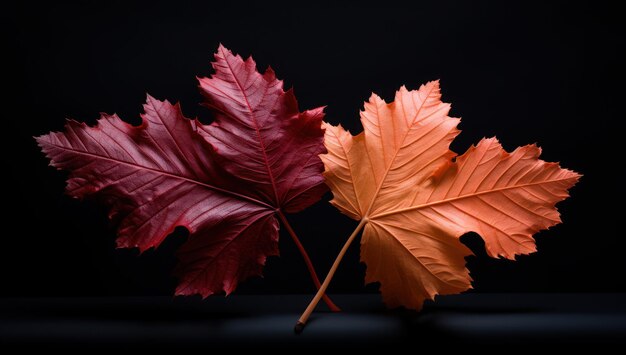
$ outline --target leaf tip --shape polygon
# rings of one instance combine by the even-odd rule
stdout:
[[[217,52],[216,50],[215,57],[217,57],[218,55],[222,55],[224,57],[229,55],[233,55],[232,51],[225,46],[220,42],[218,45]]]
[[[45,134],[37,136],[32,136],[32,138],[36,141],[37,145],[41,148],[43,148],[42,144],[43,145],[49,136],[49,134]]]
[[[270,82],[276,79],[276,74],[273,68],[269,65],[268,66],[263,75],[266,80],[266,81]],[[293,88],[291,88],[287,91],[292,91],[293,93]],[[250,60],[253,57],[249,57]]]
[[[440,90],[440,79],[436,79],[426,83],[423,87],[425,88],[429,88],[429,90],[434,92]]]

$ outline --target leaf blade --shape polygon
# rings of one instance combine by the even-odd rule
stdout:
[[[258,191],[260,199],[270,201],[272,205],[290,212],[296,212],[316,201],[327,191],[321,173],[323,166],[317,155],[325,152],[321,125],[324,114],[322,108],[299,112],[297,102],[292,90],[283,91],[283,82],[277,79],[271,67],[263,74],[257,73],[255,61],[250,57],[246,61],[220,45],[215,56],[216,60],[213,64],[218,73],[211,78],[199,78],[200,88],[210,107],[217,108],[214,124],[198,129],[212,145],[220,148],[220,162],[228,172],[245,180]]]
[[[539,159],[540,149],[535,146],[526,146],[507,154],[495,138],[483,140],[459,157],[449,150],[449,145],[459,132],[456,128],[459,120],[448,116],[449,105],[441,102],[438,82],[431,82],[414,91],[408,91],[403,87],[396,94],[396,101],[388,104],[374,94],[361,114],[364,132],[354,137],[340,127],[326,126],[327,154],[322,156],[326,171],[325,176],[333,194],[332,203],[349,217],[367,222],[362,239],[361,260],[367,264],[366,282],[380,282],[383,299],[390,305],[420,309],[424,300],[433,298],[438,294],[457,293],[471,287],[469,275],[464,266],[464,256],[471,254],[459,241],[460,236],[471,231],[477,232],[485,241],[489,256],[514,259],[515,255],[532,253],[536,250],[532,234],[561,222],[554,204],[568,197],[567,191],[579,180],[579,174]],[[359,211],[355,206],[368,206]],[[363,180],[363,176],[371,176],[371,180]]]
[[[38,137],[38,142],[55,167],[71,171],[67,192],[70,196],[81,198],[94,194],[100,195],[111,204],[110,216],[120,216],[117,247],[137,247],[141,251],[156,247],[178,226],[188,228],[190,234],[209,239],[216,225],[224,224],[224,216],[216,214],[216,207],[223,213],[228,212],[228,218],[243,218],[242,212],[272,214],[269,204],[214,185],[229,186],[228,178],[211,163],[210,145],[194,131],[196,123],[184,117],[178,106],[148,96],[140,127],[130,126],[116,116],[103,115],[94,128],[72,121],[68,121],[67,134],[55,133]],[[229,289],[224,287],[224,278],[203,286],[203,296]],[[248,266],[249,272],[244,272],[227,286],[235,286],[238,280],[258,274],[257,269]],[[241,263],[247,265],[256,263],[262,254],[251,253],[250,257]],[[277,249],[277,232],[274,230],[270,251]],[[176,138],[184,140],[186,144],[177,143]],[[217,254],[215,260],[225,257]],[[198,220],[197,215],[203,215],[202,220]],[[233,238],[241,237],[236,233]]]
[[[159,246],[177,226],[189,229],[190,239],[181,247],[177,275],[182,279],[177,294],[200,293],[203,297],[223,291],[230,294],[242,279],[259,275],[267,257],[278,254],[278,224],[276,211],[297,212],[316,202],[326,190],[321,173],[324,167],[317,155],[325,151],[321,126],[323,109],[319,108],[299,113],[294,93],[282,91],[282,82],[276,79],[271,69],[261,76],[251,58],[245,61],[220,45],[216,58],[214,79],[199,79],[213,85],[214,95],[207,105],[217,112],[217,120],[208,126],[184,117],[178,104],[174,105],[148,96],[140,126],[131,126],[115,115],[103,115],[94,128],[69,120],[65,131],[37,137],[37,142],[55,167],[71,171],[66,193],[77,198],[96,195],[112,207],[109,216],[119,222],[117,245],[121,247],[137,247],[142,251]],[[240,106],[263,105],[263,125],[250,126],[245,114],[234,114]],[[246,87],[234,88],[221,79],[233,75],[232,70],[219,65],[224,61],[240,68],[236,75],[252,78]],[[225,134],[221,126],[237,126],[228,139],[219,140],[219,134]],[[271,137],[271,144],[265,148],[263,139]],[[237,96],[237,90],[245,91],[246,96]],[[304,152],[305,160],[301,160],[297,152]],[[252,164],[260,162],[260,170]]]

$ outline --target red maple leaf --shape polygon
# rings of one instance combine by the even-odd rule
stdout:
[[[179,250],[180,263],[176,273],[181,277],[176,295],[200,294],[204,297],[224,290],[228,295],[235,289],[239,281],[254,275],[260,275],[267,256],[278,255],[278,216],[301,248],[283,213],[297,212],[318,201],[326,190],[322,175],[323,165],[318,155],[324,152],[322,123],[323,107],[300,113],[293,91],[283,91],[283,84],[269,68],[263,75],[257,72],[255,62],[250,58],[245,61],[220,45],[215,57],[213,77],[200,79],[201,92],[207,97],[207,105],[215,114],[215,121],[209,125],[185,118],[178,106],[148,96],[140,126],[133,127],[115,115],[102,115],[95,128],[69,119],[65,132],[45,135],[35,138],[54,167],[71,171],[66,190],[71,197],[82,198],[93,193],[103,197],[111,207],[110,217],[118,217],[120,222],[117,243],[118,247],[137,247],[142,251],[159,245],[179,225],[190,231],[190,238]],[[304,253],[317,285],[318,281],[307,257]]]

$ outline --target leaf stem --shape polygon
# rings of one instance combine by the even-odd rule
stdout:
[[[287,220],[283,213],[279,210],[277,213],[281,221],[285,227],[301,254],[304,260],[308,270],[315,285],[318,290],[319,290],[321,286],[320,281],[314,268],[309,256],[304,247],[297,236]],[[334,304],[332,300],[326,295],[322,293],[325,302],[329,308],[333,312],[339,312],[340,308]]]
[[[324,294],[332,279],[341,261],[349,247],[358,234],[368,221],[367,218],[363,218],[347,240],[336,258],[323,283],[314,297],[304,312],[299,319],[294,329],[296,333],[301,333],[309,317]]]

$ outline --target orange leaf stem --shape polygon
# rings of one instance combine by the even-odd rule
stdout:
[[[367,219],[362,219],[350,236],[344,245],[336,258],[323,283],[316,294],[299,319],[294,328],[295,333],[301,333],[309,317],[324,294],[332,279],[337,269],[347,250],[353,241],[368,221]]]

